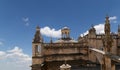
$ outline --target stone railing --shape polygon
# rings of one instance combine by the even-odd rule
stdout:
[[[44,43],[43,46],[46,47],[82,47],[80,48],[84,47],[83,48],[87,47],[87,46],[80,43]]]

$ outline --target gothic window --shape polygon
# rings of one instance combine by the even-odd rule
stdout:
[[[41,46],[39,46],[39,53],[41,53]]]
[[[35,45],[35,53],[38,53],[38,45]]]
[[[35,53],[36,55],[40,55],[41,53],[41,46],[37,45],[35,45]]]

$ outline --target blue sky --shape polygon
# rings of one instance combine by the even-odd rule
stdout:
[[[32,40],[34,36],[36,26],[39,25],[43,30],[42,32],[47,29],[48,31],[49,32],[54,32],[52,33],[58,34],[60,29],[66,26],[70,28],[71,30],[71,37],[77,39],[79,35],[84,33],[85,32],[90,28],[92,24],[95,25],[95,28],[98,28],[99,33],[104,28],[103,26],[105,19],[106,14],[108,14],[111,18],[111,25],[112,29],[110,29],[114,32],[117,32],[117,27],[120,22],[119,19],[120,21],[120,0],[0,0],[0,51],[2,52],[0,56],[1,60],[2,59],[3,65],[0,62],[0,66],[1,64],[3,68],[6,61],[7,62],[9,62],[9,58],[6,58],[6,60],[3,60],[2,57],[3,55],[7,55],[9,54],[12,52],[7,52],[13,50],[14,50],[13,54],[17,53],[15,50],[21,51],[19,53],[22,54],[24,57],[24,54],[28,56],[25,56],[25,58],[27,58],[31,57],[32,49],[31,50],[32,44]],[[45,41],[48,42],[49,42],[50,38],[50,35],[49,34],[54,38],[54,34],[51,34],[51,33],[42,33]],[[12,67],[11,70],[14,70],[15,66]],[[20,68],[15,67],[19,70]],[[5,70],[7,69],[2,68]],[[27,67],[26,70],[28,70]],[[58,37],[57,35],[55,36]]]

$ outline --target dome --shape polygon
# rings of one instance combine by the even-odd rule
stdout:
[[[66,29],[70,30],[69,29],[68,27],[63,27],[62,30]]]

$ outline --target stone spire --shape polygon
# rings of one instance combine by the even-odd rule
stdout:
[[[109,16],[107,14],[105,22],[105,26],[104,31],[105,29],[105,34],[110,35],[110,25]]]
[[[104,30],[105,32],[105,52],[111,52],[112,42],[112,38],[110,34],[111,30],[110,29],[110,25],[109,16],[107,15],[106,17]]]
[[[38,25],[36,28],[36,32],[34,36],[33,43],[41,43],[43,41],[42,38],[40,31],[40,27]]]

